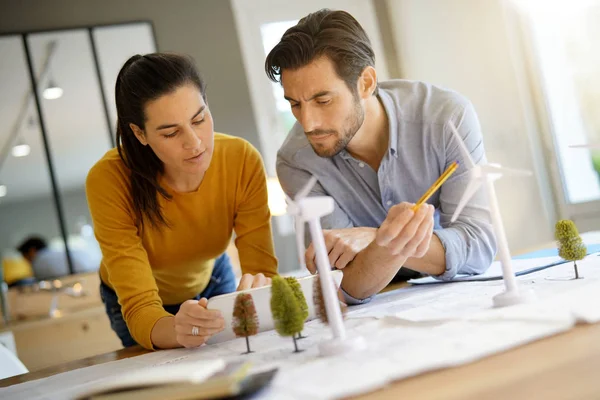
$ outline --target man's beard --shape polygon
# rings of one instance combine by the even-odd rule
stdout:
[[[364,120],[364,111],[357,99],[354,103],[354,110],[346,120],[346,123],[341,138],[336,130],[314,130],[309,133],[306,133],[307,137],[313,135],[334,134],[339,138],[332,148],[325,147],[320,144],[316,144],[311,143],[312,148],[318,156],[325,158],[329,158],[333,157],[342,151],[352,139],[363,124]]]

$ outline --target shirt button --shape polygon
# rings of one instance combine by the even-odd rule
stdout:
[[[385,203],[389,206],[393,203],[391,202],[393,201],[389,200]]]
[[[359,167],[364,168],[365,164],[363,162],[359,162]]]

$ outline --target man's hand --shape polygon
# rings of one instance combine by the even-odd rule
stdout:
[[[323,230],[326,248],[331,266],[337,269],[342,269],[352,262],[358,253],[367,247],[376,237],[377,228],[363,227],[358,228],[352,228],[328,230]],[[316,259],[315,250],[312,242],[305,253],[305,261],[308,269],[312,274],[316,273]]]
[[[249,274],[244,274],[241,279],[238,287],[236,291],[239,291],[252,288],[256,288],[269,285],[271,284],[271,278],[266,277],[261,273],[255,275]]]
[[[435,209],[432,205],[426,204],[421,205],[416,212],[412,211],[413,204],[404,202],[391,207],[385,220],[377,231],[376,238],[376,243],[380,246],[387,247],[393,255],[397,255],[405,257],[420,258],[424,256],[429,249],[432,237],[434,225],[434,219],[433,217]]]

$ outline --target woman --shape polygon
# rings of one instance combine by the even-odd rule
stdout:
[[[212,118],[206,100],[205,85],[190,58],[181,55],[157,53],[130,57],[118,74],[115,92],[118,118],[117,148],[109,151],[88,173],[86,191],[96,236],[102,249],[103,259],[100,269],[102,298],[113,329],[126,347],[138,343],[148,349],[200,346],[212,335],[225,328],[220,312],[206,309],[207,298],[236,290],[234,274],[228,257],[224,252],[235,230],[243,275],[238,290],[266,285],[277,272],[277,261],[274,255],[267,198],[265,173],[260,156],[256,149],[243,139],[213,132]]]

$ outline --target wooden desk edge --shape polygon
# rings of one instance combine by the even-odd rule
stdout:
[[[5,387],[17,384],[40,379],[77,369],[133,357],[151,352],[139,346],[134,346],[116,351],[69,362],[61,365],[46,368],[36,371],[23,374],[0,380],[0,387]]]
[[[548,382],[543,373],[552,373],[556,376],[557,370],[562,376],[571,374],[580,375],[591,366],[584,363],[580,359],[583,353],[600,363],[600,343],[597,339],[600,334],[600,323],[578,325],[567,331],[522,345],[460,366],[436,370],[392,382],[382,389],[355,398],[358,399],[387,399],[391,394],[401,392],[407,394],[407,389],[416,390],[431,390],[443,393],[442,397],[449,395],[450,387],[446,386],[433,388],[427,382],[434,380],[445,380],[458,374],[467,374],[474,379],[474,373],[479,375],[491,369],[498,368],[498,364],[509,364],[515,366],[512,377],[502,376],[487,377],[488,380],[493,378],[495,386],[488,382],[487,388],[493,392],[503,386],[493,398],[501,399],[505,390],[514,392],[519,390],[517,386],[527,384],[542,385]],[[67,363],[58,367],[53,367],[0,380],[0,388],[43,378],[77,369],[145,354],[149,352],[138,345],[105,354]],[[530,368],[532,365],[524,365],[522,355],[539,354],[540,360],[532,360],[536,357],[526,357],[524,362],[557,367],[550,371],[542,371]],[[600,380],[586,380],[586,384],[591,382],[590,386],[578,389],[600,394]],[[527,376],[516,380],[514,371],[525,368],[528,375],[536,372],[536,379],[526,380]],[[566,360],[571,356],[568,343],[578,343],[578,348],[573,352],[576,359]],[[482,388],[473,388],[473,379],[463,386],[471,391]],[[569,386],[568,380],[565,376],[565,385]],[[594,348],[588,344],[598,343]],[[576,369],[572,364],[577,361]],[[455,382],[453,377],[450,381]]]

